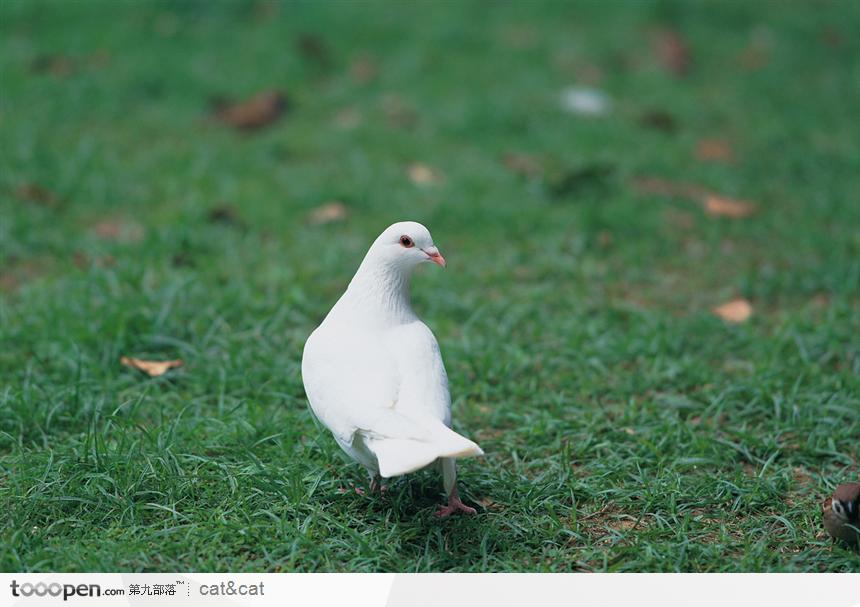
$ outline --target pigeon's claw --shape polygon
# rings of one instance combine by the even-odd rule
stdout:
[[[366,495],[365,490],[357,486],[352,483],[349,483],[353,491],[360,496],[364,497]],[[342,487],[338,488],[338,494],[343,494],[350,493],[350,490]]]
[[[451,496],[448,505],[439,507],[439,509],[435,512],[435,516],[439,518],[445,518],[456,512],[461,512],[465,514],[473,515],[477,513],[474,508],[468,506],[460,500],[458,496]]]

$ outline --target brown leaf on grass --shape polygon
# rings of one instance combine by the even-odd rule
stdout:
[[[236,103],[225,103],[216,99],[214,111],[216,117],[225,124],[243,131],[253,131],[269,125],[276,121],[288,108],[289,102],[285,94],[275,90],[268,90],[260,93],[244,101]]]
[[[731,145],[727,140],[718,138],[706,138],[700,140],[696,146],[696,155],[699,160],[707,161],[726,162],[730,162],[734,160],[734,153]]]
[[[766,67],[770,61],[770,49],[767,40],[759,39],[753,39],[748,46],[741,51],[739,55],[738,60],[742,68],[748,71],[758,71]]]
[[[580,82],[585,85],[596,86],[602,82],[604,78],[604,70],[598,65],[592,63],[580,62],[576,62],[575,66],[572,69],[575,77],[575,81]]]
[[[671,134],[676,132],[678,127],[677,122],[673,115],[667,112],[660,110],[648,110],[639,117],[639,124],[644,127],[660,131]]]
[[[24,258],[20,258],[14,254],[10,254],[5,256],[4,264],[0,264],[0,289],[14,291],[19,287],[36,279],[45,274],[53,264],[54,259],[47,256],[39,256]]]
[[[511,152],[505,154],[502,160],[506,167],[515,173],[530,178],[540,177],[544,170],[540,159],[536,156],[525,154]]]
[[[304,58],[322,68],[327,68],[331,63],[330,53],[327,45],[320,35],[310,33],[306,33],[299,36],[296,45],[300,53]]]
[[[111,218],[100,221],[93,226],[92,230],[97,237],[104,240],[123,242],[138,242],[144,237],[144,229],[139,223],[118,218]]]
[[[612,232],[608,230],[600,230],[597,235],[597,244],[602,248],[607,248],[611,246],[614,242],[615,238]]]
[[[260,0],[255,2],[253,8],[253,14],[255,21],[263,23],[269,21],[278,14],[280,7],[278,0]]]
[[[654,39],[654,52],[658,60],[662,67],[676,76],[683,76],[687,74],[691,66],[691,52],[689,46],[683,37],[677,31],[665,28],[657,32]]]
[[[125,366],[142,371],[153,377],[161,376],[170,369],[182,366],[185,362],[180,359],[161,361],[150,361],[123,356],[119,361]]]
[[[172,266],[179,268],[186,267],[193,268],[197,265],[191,253],[187,251],[181,251],[172,255],[170,259]]]
[[[58,77],[66,77],[72,74],[77,68],[76,62],[69,56],[57,54],[51,54],[47,55],[40,55],[33,59],[30,66],[31,71],[37,73],[49,73]]]
[[[696,184],[685,182],[677,182],[661,178],[647,177],[637,177],[632,180],[632,188],[642,194],[653,194],[670,197],[683,198],[695,201],[701,204],[705,213],[711,216],[738,219],[746,218],[755,213],[755,207],[749,202],[730,198],[716,194]]]
[[[19,285],[19,281],[17,277],[10,272],[4,270],[3,272],[0,272],[0,291],[6,291],[10,292],[16,289]]]
[[[705,198],[704,204],[705,212],[709,215],[717,217],[725,217],[735,219],[745,218],[753,214],[755,210],[753,206],[745,201],[725,197],[713,194],[709,194]]]
[[[635,529],[638,525],[637,519],[629,516],[624,517],[619,517],[611,519],[607,521],[607,526],[616,531],[630,531]]]
[[[796,466],[792,468],[792,479],[796,486],[802,486],[809,487],[813,486],[815,482],[813,477],[809,470]]]
[[[830,296],[826,293],[818,293],[813,296],[810,302],[811,305],[816,308],[821,309],[828,307],[830,304]]]
[[[413,183],[421,186],[434,185],[440,183],[444,180],[443,176],[437,171],[425,164],[418,162],[411,164],[408,168],[408,174]]]
[[[502,506],[489,497],[485,497],[478,500],[478,504],[479,503],[487,510],[492,510],[497,511],[503,509]]]
[[[100,69],[105,67],[111,62],[111,54],[105,49],[100,49],[87,56],[87,62],[90,67]]]
[[[101,48],[88,55],[75,57],[61,54],[44,54],[36,56],[30,63],[30,72],[49,74],[59,78],[65,78],[84,68],[101,69],[108,65],[111,58],[109,52]]]
[[[363,122],[363,117],[359,109],[355,107],[346,107],[338,112],[334,117],[334,122],[339,128],[346,129],[352,129],[357,127]]]
[[[52,192],[35,183],[24,183],[14,190],[14,196],[20,200],[33,203],[41,206],[52,207],[59,203],[59,198]]]
[[[412,105],[399,95],[395,94],[386,94],[380,100],[382,110],[389,125],[396,128],[409,129],[414,128],[418,121],[419,117],[418,113]]]
[[[233,206],[226,204],[211,209],[207,215],[207,219],[209,223],[233,226],[244,228],[245,224]]]
[[[507,26],[501,33],[501,41],[508,47],[517,50],[527,50],[533,48],[541,40],[540,31],[532,25],[526,24]]]
[[[712,309],[713,313],[725,321],[731,323],[742,323],[748,320],[753,315],[753,308],[750,302],[743,298],[736,298]]]
[[[844,46],[845,38],[842,31],[838,28],[834,26],[826,26],[821,29],[820,33],[822,41],[828,46],[834,49],[840,49]]]
[[[80,251],[76,251],[73,255],[73,264],[80,269],[86,269],[90,267],[94,267],[103,268],[112,267],[116,264],[116,259],[110,255],[92,258]]]
[[[313,225],[319,225],[342,221],[347,218],[349,211],[347,206],[341,202],[337,201],[330,201],[319,206],[312,210],[308,216],[308,221]]]
[[[361,53],[355,57],[351,64],[349,69],[350,75],[353,81],[359,84],[367,84],[376,79],[379,70],[377,61],[375,57],[368,53]]]

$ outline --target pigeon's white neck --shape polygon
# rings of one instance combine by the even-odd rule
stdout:
[[[349,309],[363,321],[388,325],[414,321],[416,316],[411,307],[410,284],[412,268],[396,266],[386,259],[379,259],[370,252],[364,259],[349,285],[342,299]]]

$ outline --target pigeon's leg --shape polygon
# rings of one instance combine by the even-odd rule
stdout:
[[[439,507],[435,514],[440,518],[446,517],[458,511],[467,514],[475,514],[476,510],[464,504],[460,499],[456,483],[456,464],[454,458],[441,458],[440,461],[442,469],[443,478],[443,482],[448,499],[448,505]]]
[[[380,476],[378,472],[369,471],[370,479],[370,483],[369,490],[371,494],[376,493],[384,494],[388,491],[388,487],[383,481],[384,479]]]

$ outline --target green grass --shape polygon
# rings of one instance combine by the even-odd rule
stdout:
[[[860,424],[860,164],[857,2],[432,3],[235,3],[5,2],[0,5],[0,254],[0,570],[527,571],[859,571],[860,555],[830,544],[821,529],[819,503],[837,483],[858,478]],[[365,478],[309,415],[299,374],[303,341],[340,294],[372,239],[388,224],[404,218],[427,223],[450,264],[447,271],[421,271],[414,283],[415,306],[440,340],[451,381],[456,426],[484,447],[488,457],[462,463],[461,488],[480,514],[437,521],[430,515],[441,498],[439,477],[428,471],[397,480],[382,499],[338,491]],[[242,98],[271,87],[287,92],[292,106],[283,119],[256,134],[241,135],[210,118],[211,97]],[[693,202],[639,192],[630,183],[641,175],[691,183],[755,204],[756,214],[740,220],[711,217]],[[666,73],[652,53],[652,38],[660,27],[674,27],[690,42],[693,64],[685,78]],[[611,116],[587,119],[563,111],[558,99],[565,86],[589,81],[614,99]],[[185,367],[153,380],[118,364],[121,355],[185,359]],[[756,314],[745,324],[727,325],[709,309],[739,294],[752,301]],[[716,136],[731,142],[735,162],[705,162],[695,157],[696,142]],[[351,213],[344,222],[310,226],[307,213],[328,200],[344,201]],[[543,176],[523,177],[505,164],[507,154],[527,154],[543,167]],[[445,178],[437,184],[416,186],[406,172],[412,162],[425,162]],[[668,133],[641,124],[644,113],[669,113],[678,128]],[[351,68],[362,55],[377,63],[375,78],[357,78]],[[301,37],[316,36],[324,55],[298,51]],[[40,202],[23,190],[28,183],[53,194]],[[212,211],[227,205],[234,214],[213,222]]]

